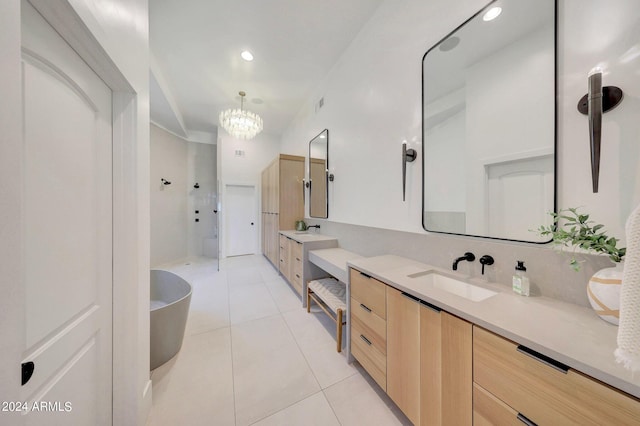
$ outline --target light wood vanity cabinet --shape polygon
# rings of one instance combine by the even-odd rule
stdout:
[[[507,418],[511,423],[514,417],[523,416],[531,422],[538,425],[638,425],[640,421],[640,401],[614,389],[542,355],[476,326],[473,331],[474,345],[473,349],[474,419],[477,424],[487,424],[502,425]]]
[[[279,265],[279,271],[294,287],[299,294],[303,295],[303,287],[302,283],[303,279],[303,244],[283,235],[279,235],[279,250],[280,254]]]
[[[472,424],[472,325],[465,321],[383,283],[352,268],[350,272],[351,299],[350,303],[351,353],[415,425],[454,425],[459,426]]]
[[[303,185],[305,157],[281,154],[262,171],[261,197],[262,219],[262,252],[274,265],[278,265],[281,258],[279,254],[279,244],[278,231],[283,230],[292,230],[295,226],[295,221],[304,218],[304,189]]]
[[[392,287],[386,285],[387,315],[387,393],[396,404],[415,425],[420,424],[420,381],[421,354],[420,341],[421,310],[419,300],[399,291]]]
[[[350,302],[351,352],[354,356],[383,390],[387,391],[387,334],[386,311],[386,285],[375,279],[352,268],[350,274],[351,298]]]

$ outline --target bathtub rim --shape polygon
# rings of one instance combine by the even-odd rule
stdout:
[[[158,271],[165,272],[169,274],[173,275],[179,278],[189,286],[189,292],[182,297],[176,300],[161,306],[154,308],[150,308],[150,312],[152,313],[156,311],[178,303],[184,300],[192,295],[193,289],[193,285],[188,281],[179,275],[173,272],[168,270],[155,268],[150,268],[150,274],[154,271]]]

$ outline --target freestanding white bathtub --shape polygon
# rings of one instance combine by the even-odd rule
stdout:
[[[150,270],[150,277],[150,369],[152,370],[167,362],[177,354],[182,345],[188,314],[192,290],[191,284],[172,272],[161,270]]]

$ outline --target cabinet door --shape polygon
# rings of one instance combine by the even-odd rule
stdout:
[[[421,305],[420,310],[420,387],[420,396],[421,400],[420,405],[420,424],[424,426],[438,426],[442,425],[442,367],[441,362],[442,344],[441,321],[442,315],[439,309]]]
[[[304,216],[303,191],[304,167],[304,158],[300,157],[288,156],[286,159],[281,157],[280,161],[279,180],[279,200],[278,211],[280,215],[280,230],[290,230],[294,229],[296,220],[301,220]]]
[[[450,425],[463,426],[472,424],[472,379],[472,358],[473,354],[472,337],[472,324],[443,311],[441,315],[442,350],[441,354],[442,386],[442,425]]]
[[[416,299],[391,287],[387,287],[386,291],[387,305],[387,393],[391,398],[412,422],[416,426],[420,421],[420,304]]]

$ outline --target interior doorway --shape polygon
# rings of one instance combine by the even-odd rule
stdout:
[[[256,190],[255,186],[251,185],[237,185],[227,184],[225,194],[225,221],[226,225],[225,229],[226,251],[226,256],[235,256],[255,254],[257,250]]]

